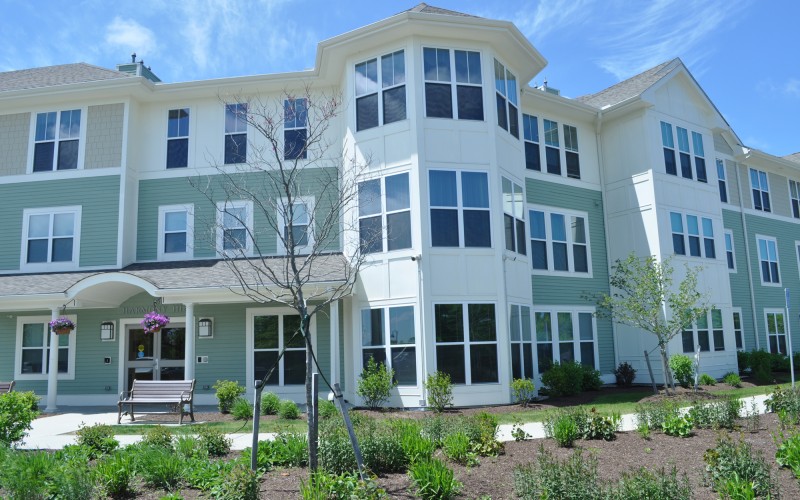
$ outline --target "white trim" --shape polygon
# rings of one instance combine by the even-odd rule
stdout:
[[[775,237],[757,234],[755,235],[757,251],[759,272],[762,286],[780,287],[782,282],[780,267],[780,261],[778,249],[778,243]],[[769,252],[769,243],[772,242],[775,248],[775,261],[778,271],[778,282],[766,281],[764,279],[763,270],[761,266],[762,262],[772,262],[767,254],[766,259],[762,254],[760,240],[767,242],[767,252]]]
[[[75,206],[30,208],[23,210],[20,257],[20,271],[27,272],[42,272],[65,271],[78,269],[80,260],[80,246],[82,206],[76,204]],[[29,220],[32,215],[50,215],[51,219],[49,227],[48,242],[48,261],[40,263],[27,263],[27,251]],[[73,214],[72,255],[72,260],[68,262],[52,262],[51,258],[53,222],[52,215],[68,213]]]
[[[253,201],[233,200],[231,201],[224,201],[216,203],[216,245],[217,255],[222,258],[228,257],[251,256],[254,245],[252,240],[254,215],[253,210]],[[224,215],[229,208],[231,209],[246,208],[244,225],[245,233],[245,248],[224,250],[223,246],[224,222]]]
[[[777,308],[764,308],[763,312],[766,340],[766,348],[768,352],[772,352],[770,344],[769,319],[770,315],[780,315],[784,321],[783,332],[777,331],[777,318],[776,321],[776,333],[774,336],[779,340],[782,335],[785,341],[784,349],[788,349],[788,344],[786,322],[785,310]],[[779,351],[780,349],[780,343],[776,341]]]
[[[159,206],[158,215],[157,256],[158,261],[181,260],[193,259],[194,241],[194,204],[186,204],[184,205],[167,205]],[[183,211],[186,215],[186,250],[183,252],[174,252],[168,253],[164,252],[166,224],[165,218],[167,213],[177,213]]]
[[[593,278],[592,251],[590,238],[589,217],[587,212],[578,211],[541,205],[527,204],[528,243],[532,243],[528,247],[532,275],[537,275]],[[558,243],[566,243],[568,264],[570,271],[554,270],[554,264],[553,239],[552,235],[551,218],[552,214],[564,216],[565,220],[566,241]],[[547,269],[532,269],[534,257],[532,241],[534,238],[530,227],[533,221],[530,215],[531,210],[544,213],[545,239],[536,238],[537,241],[545,241],[547,249]],[[586,243],[587,263],[587,272],[579,272],[574,270],[575,265],[573,245],[583,245],[573,242],[570,230],[569,217],[578,217],[583,218]]]
[[[43,361],[43,371],[47,365],[49,358],[47,343],[51,336],[51,331],[47,324],[52,320],[51,316],[41,315],[43,316],[17,316],[14,373],[14,380],[39,380],[44,381],[48,380],[48,372],[37,374],[24,374],[21,372],[22,364],[22,351],[23,329],[23,324],[44,324],[44,329],[43,346],[45,361]],[[75,380],[75,362],[76,336],[79,330],[77,326],[68,336],[69,341],[68,348],[68,369],[67,373],[58,373],[58,380]],[[67,315],[67,317],[77,324],[77,319],[76,315]]]

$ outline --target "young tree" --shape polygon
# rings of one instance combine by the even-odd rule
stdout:
[[[612,289],[611,295],[604,294],[599,297],[597,303],[598,308],[597,315],[611,317],[619,323],[639,329],[656,337],[665,378],[665,390],[669,395],[668,374],[668,345],[671,340],[707,312],[710,307],[705,298],[697,289],[699,268],[687,266],[686,275],[678,284],[677,288],[673,287],[673,270],[670,257],[660,263],[653,255],[643,259],[632,253],[622,261],[618,259],[612,267],[610,282]]]
[[[336,134],[327,134],[340,117],[340,96],[316,92],[307,86],[300,94],[285,92],[274,98],[233,96],[222,98],[226,109],[226,129],[256,131],[245,140],[226,137],[226,161],[235,156],[234,165],[215,163],[215,175],[194,177],[190,182],[214,205],[215,215],[209,222],[211,240],[238,283],[229,289],[258,303],[280,303],[293,309],[300,318],[297,334],[303,337],[306,351],[305,390],[308,413],[309,465],[312,471],[317,469],[318,431],[310,413],[318,394],[312,394],[311,380],[316,362],[310,335],[311,320],[333,302],[351,293],[364,257],[357,242],[350,248],[342,248],[343,233],[350,229],[345,217],[357,202],[359,177],[369,165],[367,160],[360,161],[340,143],[336,145]],[[257,388],[257,402],[270,373]],[[291,334],[286,333],[284,345],[292,342]]]

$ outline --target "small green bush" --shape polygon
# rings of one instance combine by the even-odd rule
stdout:
[[[82,425],[76,432],[76,444],[87,447],[91,452],[91,458],[96,458],[102,455],[108,454],[118,448],[119,442],[115,439],[112,427],[106,424],[96,424],[92,426]]]
[[[772,359],[770,353],[762,350],[749,352],[749,362],[752,374],[757,384],[763,385],[772,383],[773,378],[771,373],[772,369]]]
[[[234,402],[230,410],[231,415],[237,420],[248,420],[253,418],[253,408],[250,402],[246,399],[242,397],[238,397]]]
[[[741,400],[734,398],[721,401],[715,401],[699,402],[694,405],[689,412],[694,425],[699,428],[724,429],[733,429],[737,422],[742,405]]]
[[[717,380],[713,377],[708,374],[704,373],[699,376],[698,381],[698,385],[712,385],[710,386],[716,385]]]
[[[66,499],[87,499],[96,498],[98,492],[95,479],[95,469],[88,466],[88,461],[79,462],[73,461],[58,463],[55,469],[50,472],[50,491],[53,498]]]
[[[367,363],[359,377],[356,393],[363,399],[366,406],[373,410],[380,409],[389,399],[391,390],[395,388],[398,384],[394,379],[394,371],[386,366],[385,364],[376,362],[371,355]]]
[[[261,397],[261,405],[260,409],[261,415],[277,415],[280,404],[280,400],[279,396],[271,392],[264,392]]]
[[[377,474],[384,473],[403,472],[407,469],[409,460],[404,450],[401,440],[401,436],[394,432],[384,424],[372,420],[359,426],[357,433],[365,465],[373,472]]]
[[[185,465],[183,460],[182,460],[164,447],[153,447],[143,446],[137,454],[136,461],[137,473],[141,476],[145,483],[153,487],[164,489],[170,491],[176,489],[183,479]]]
[[[732,372],[729,372],[723,376],[723,382],[728,385],[735,388],[740,388],[742,383],[741,379],[739,375]]]
[[[669,366],[676,380],[682,387],[687,388],[693,385],[695,372],[693,360],[688,356],[681,354],[673,354],[669,360]]]
[[[230,452],[231,440],[225,436],[225,434],[218,430],[207,427],[201,427],[198,432],[198,443],[201,448],[205,449],[209,456],[215,456],[217,457],[226,455]]]
[[[393,428],[400,435],[400,443],[409,463],[414,463],[421,460],[430,459],[436,448],[434,442],[426,436],[423,436],[421,427],[418,423],[410,421],[406,422],[402,420]]]
[[[776,461],[780,467],[791,469],[795,476],[800,479],[800,434],[796,434],[786,437],[781,432],[780,437],[776,436],[776,442],[778,446],[776,454]]]
[[[669,418],[679,417],[680,413],[678,406],[674,402],[668,401],[660,401],[658,402],[637,404],[636,411],[637,421],[639,425],[646,424],[650,430],[661,430],[665,421]]]
[[[300,411],[297,405],[294,401],[288,400],[281,400],[278,411],[278,417],[283,419],[294,420],[300,418]]]
[[[454,472],[439,460],[435,459],[418,461],[410,466],[408,473],[416,487],[416,495],[425,500],[446,500],[457,496],[462,488],[462,484],[454,478]]]
[[[0,395],[0,447],[4,446],[8,446],[21,440],[25,435],[27,430],[31,429],[31,424],[38,415],[38,397],[32,392],[12,392]]]
[[[135,466],[132,454],[124,450],[120,450],[98,461],[95,469],[98,481],[101,487],[106,494],[115,498],[132,496],[133,491],[133,481],[135,473]]]
[[[777,386],[769,395],[765,401],[765,405],[768,411],[776,413],[784,412],[794,420],[800,419],[800,387],[792,389],[791,387],[783,388]]]
[[[546,434],[554,439],[560,447],[572,447],[574,441],[580,437],[580,434],[578,426],[574,419],[569,414],[559,414],[554,420],[548,430],[546,430]],[[548,429],[547,423],[545,428]]]
[[[165,426],[158,425],[145,431],[142,437],[141,443],[146,446],[162,448],[172,449],[173,445],[173,433]]]
[[[32,452],[12,450],[8,452],[0,470],[0,484],[5,490],[5,494],[11,499],[41,499],[48,498],[48,481],[50,474],[58,465],[52,454],[40,451]]]
[[[259,492],[259,476],[257,472],[253,471],[244,463],[238,462],[229,469],[220,482],[211,489],[213,498],[223,500],[257,500]]]
[[[301,497],[306,500],[347,499],[380,500],[389,498],[385,490],[378,486],[374,477],[368,477],[365,481],[361,480],[357,473],[351,472],[334,475],[323,471],[319,471],[307,482],[301,479],[300,491]]]
[[[636,372],[632,365],[627,362],[622,362],[617,367],[614,372],[617,386],[627,387],[631,386],[634,380],[635,380]]]
[[[357,465],[354,454],[348,434],[343,425],[336,425],[328,428],[320,427],[320,435],[318,451],[318,456],[320,468],[331,474],[337,475],[357,470]]]
[[[541,375],[541,382],[543,386],[543,390],[549,395],[554,397],[569,396],[577,394],[583,389],[584,377],[584,370],[580,364],[572,362],[559,363],[555,362],[551,367]]]
[[[429,374],[424,384],[428,397],[428,404],[435,412],[439,413],[443,412],[446,408],[451,407],[453,399],[452,392],[452,384],[449,374],[438,371],[433,374]]]
[[[706,451],[703,457],[714,489],[721,492],[730,487],[729,481],[744,481],[752,484],[755,494],[760,497],[770,495],[776,499],[777,488],[770,471],[770,467],[760,452],[753,450],[750,444],[744,441],[733,442],[730,437],[723,435],[717,439],[715,448]]]
[[[681,416],[670,416],[666,418],[662,425],[662,429],[665,434],[670,436],[686,438],[692,436],[693,422],[689,415],[683,415]]]
[[[523,406],[523,407],[527,407],[529,403],[533,401],[535,394],[535,384],[531,379],[518,378],[512,381],[511,388],[514,402]]]
[[[339,411],[334,402],[326,399],[318,399],[318,414],[321,419],[328,419],[338,415]]]
[[[174,448],[177,455],[184,459],[199,458],[203,459],[208,457],[208,453],[205,447],[200,445],[199,440],[193,436],[179,436],[175,441]]]
[[[308,441],[305,434],[285,433],[279,433],[272,441],[259,441],[257,463],[259,468],[263,470],[270,470],[273,466],[286,467],[305,467],[308,463]],[[247,458],[249,464],[249,456],[250,450],[246,450],[244,454]]]
[[[579,365],[582,371],[581,386],[581,391],[598,391],[602,386],[602,381],[600,377],[600,372],[590,366],[582,364]]]
[[[624,472],[616,485],[611,485],[605,495],[608,500],[637,500],[641,499],[656,500],[689,500],[693,498],[691,485],[685,473],[680,479],[674,464],[669,472],[662,468],[656,471],[651,471],[643,467],[632,473]]]
[[[749,371],[751,367],[750,362],[750,352],[744,351],[737,351],[737,356],[738,372],[741,374]]]
[[[445,438],[443,448],[444,453],[447,458],[461,465],[476,465],[477,461],[476,454],[472,451],[469,437],[464,432],[459,432],[449,435]]]
[[[536,462],[515,467],[514,472],[514,487],[516,496],[528,500],[553,499],[601,499],[601,488],[597,468],[597,459],[592,456],[584,459],[582,449],[576,449],[569,458],[560,461],[541,445],[539,449]]]
[[[221,413],[229,413],[233,405],[238,398],[244,395],[246,390],[243,386],[239,385],[238,381],[218,380],[213,386],[216,391],[216,397],[218,401],[218,408]]]

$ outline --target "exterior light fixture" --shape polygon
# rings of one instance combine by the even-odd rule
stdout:
[[[108,321],[101,323],[101,335],[100,337],[102,341],[113,341],[115,337],[114,331],[115,327],[114,322]]]
[[[198,321],[198,336],[202,338],[209,338],[213,336],[212,320],[208,318],[203,318]]]

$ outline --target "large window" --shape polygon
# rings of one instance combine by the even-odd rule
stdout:
[[[576,362],[597,369],[596,328],[592,310],[573,310],[558,308],[551,309],[534,310],[534,323],[536,334],[536,349],[539,374],[544,373],[556,362]]]
[[[17,348],[15,354],[15,367],[14,378],[18,380],[25,380],[46,379],[49,369],[49,357],[51,333],[48,324],[51,318],[43,316],[41,317],[18,317],[17,322]],[[76,330],[68,335],[57,335],[58,343],[58,379],[72,379],[74,375],[75,342]],[[75,322],[76,317],[69,317]]]
[[[700,217],[693,215],[670,212],[670,218],[674,253],[678,255],[688,255],[694,257],[703,257],[712,259],[716,259],[715,245],[713,229],[713,222],[710,218]],[[688,253],[686,243],[688,239]]]
[[[757,236],[758,255],[760,264],[762,284],[780,284],[779,265],[777,247],[777,242],[775,238],[763,236]]]
[[[426,117],[451,118],[482,121],[484,119],[480,52],[425,47],[423,51],[425,88]],[[450,70],[455,67],[455,74]]]
[[[416,340],[414,310],[414,306],[398,306],[381,308],[363,309],[361,314],[362,322],[361,328],[362,334],[362,366],[366,368],[369,357],[374,358],[376,362],[383,363],[394,371],[395,380],[399,385],[410,386],[417,386]]]
[[[251,252],[251,243],[253,207],[251,202],[241,201],[217,203],[217,248],[220,253],[231,256],[248,256]]]
[[[533,343],[530,306],[511,305],[509,322],[512,364],[512,378],[516,379],[520,378],[533,379],[534,375],[533,356]]]
[[[313,218],[314,202],[314,197],[294,198],[291,208],[287,199],[281,199],[278,205],[278,225],[282,234],[278,241],[278,253],[288,253],[288,248],[294,244],[294,255],[310,252],[314,244]],[[292,237],[290,242],[290,228]]]
[[[518,111],[517,96],[517,81],[515,76],[501,63],[496,60],[494,62],[498,126],[510,132],[508,133],[519,139]]]
[[[359,235],[361,252],[372,253],[412,248],[409,181],[409,173],[403,173],[360,182],[358,186],[359,210]]]
[[[499,382],[498,367],[498,355],[495,310],[494,304],[434,304],[434,313],[436,348],[436,369],[449,375],[453,384],[464,384],[495,383]]]
[[[277,368],[267,380],[266,385],[274,386],[301,385],[305,383],[306,354],[305,349],[305,340],[300,331],[301,324],[300,316],[292,314],[265,314],[253,316],[253,377],[255,381],[260,382],[270,369],[278,363]],[[283,348],[287,349],[279,361],[279,353]]]
[[[356,119],[356,127],[358,131],[376,127],[381,124],[387,124],[406,119],[405,63],[404,50],[381,56],[379,65],[377,57],[355,65]]]
[[[557,122],[546,119],[543,120],[544,128],[546,169],[549,174],[561,175],[560,144],[558,126]]]
[[[580,168],[577,129],[575,126],[563,125],[564,133],[566,167],[567,177],[578,179],[580,179]]]
[[[750,168],[749,173],[754,209],[766,212],[771,212],[768,177],[766,172]]]
[[[188,166],[189,117],[190,113],[189,108],[168,110],[168,124],[167,143],[166,168],[184,168]]]
[[[696,176],[698,181],[707,183],[707,176],[702,133],[691,131],[692,140],[690,144],[689,132],[686,128],[675,126],[675,135],[673,135],[673,125],[664,121],[660,122],[662,142],[666,174],[678,176],[678,163],[680,167],[680,175],[685,178],[692,179]],[[677,160],[675,145],[677,137]]]
[[[591,272],[590,254],[586,213],[558,212],[550,211],[546,209],[533,209],[529,211],[530,223],[531,253],[532,266],[535,271],[550,271],[572,273],[589,276]]]
[[[525,154],[526,168],[532,170],[541,171],[541,165],[539,141],[538,118],[534,116],[523,114],[523,131]]]
[[[578,139],[578,131],[575,126],[563,124],[563,145],[560,135],[558,122],[548,119],[542,119],[542,133],[544,140],[544,163],[546,172],[555,175],[577,179],[581,179]],[[535,116],[523,114],[523,132],[525,147],[526,169],[541,171],[543,163],[541,157],[539,119]],[[566,169],[561,168],[565,163]]]
[[[518,253],[522,255],[527,255],[527,242],[525,236],[524,208],[524,192],[523,187],[504,177],[502,179],[503,200],[505,243],[506,250]]]
[[[36,117],[34,138],[33,171],[37,172],[58,170],[77,169],[78,165],[80,147],[79,147],[81,128],[81,109],[67,111],[38,113]]]
[[[78,264],[81,206],[70,207],[27,209],[23,213],[23,222],[21,268],[39,268],[43,269],[52,268],[74,267]]]
[[[692,131],[692,137],[694,153],[695,167],[698,181],[706,183],[707,181],[707,175],[705,163],[703,141],[702,134]]]
[[[159,206],[158,251],[158,260],[188,259],[192,257],[193,239],[193,205],[187,205]]]
[[[674,140],[672,126],[671,124],[662,121],[660,122],[661,128],[663,152],[664,156],[666,173],[672,175],[677,175],[677,171]]]
[[[765,310],[765,315],[767,335],[769,352],[774,353],[787,354],[787,349],[786,330],[785,319],[783,311],[775,311]]]
[[[247,159],[247,119],[248,105],[245,103],[238,103],[234,104],[225,104],[225,111],[224,164],[230,164],[245,163]]]
[[[736,270],[735,256],[734,251],[733,240],[733,236],[732,231],[726,230],[724,234],[725,242],[726,256],[727,266],[729,270]]]
[[[724,203],[728,203],[727,180],[727,176],[726,171],[723,160],[719,159],[716,159],[716,166],[717,172],[720,201]]]
[[[307,101],[304,97],[284,100],[284,159],[307,159]]]
[[[684,353],[691,353],[695,352],[695,346],[699,347],[700,351],[704,352],[725,350],[722,314],[721,310],[717,309],[711,309],[707,314],[699,317],[691,328],[684,329],[682,332],[682,345]]]
[[[430,170],[429,180],[431,215],[431,239],[433,247],[491,247],[490,210],[488,175],[484,172]]]

